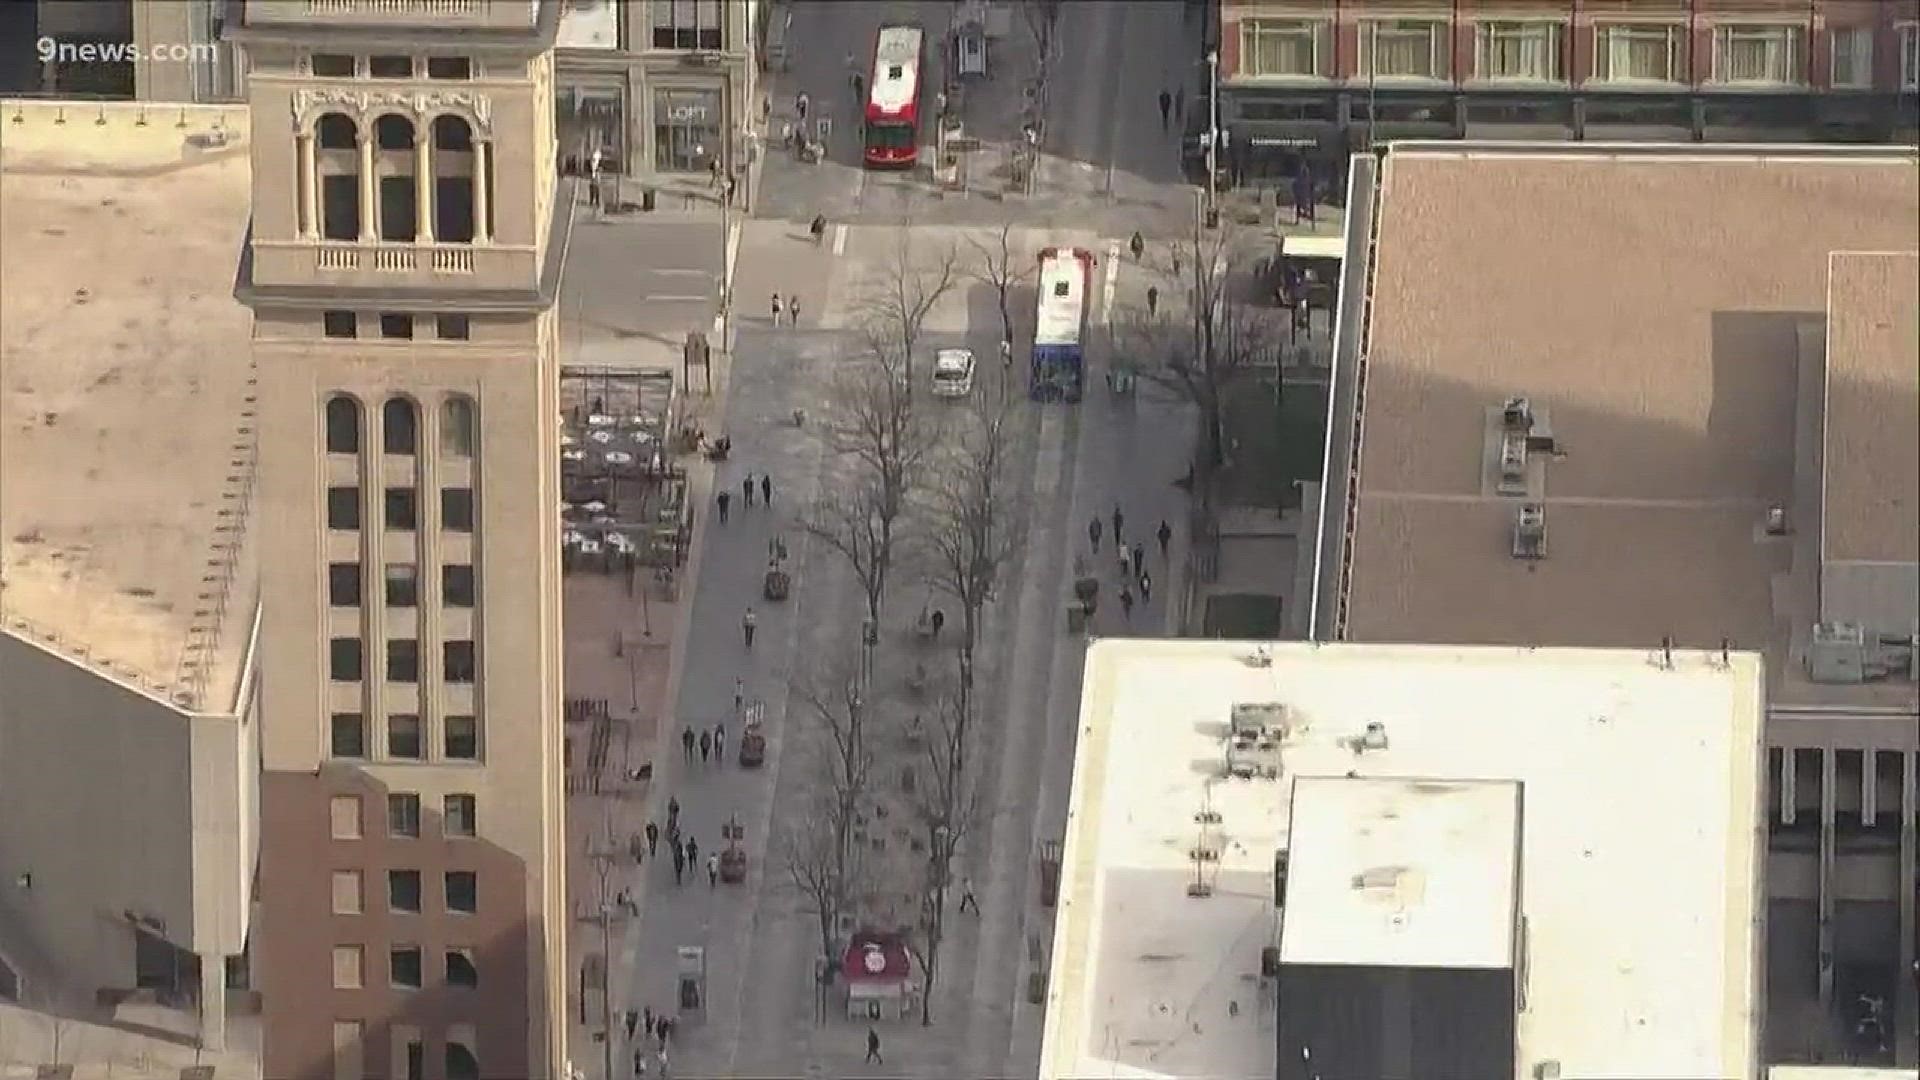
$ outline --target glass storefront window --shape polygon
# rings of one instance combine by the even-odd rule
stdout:
[[[655,91],[653,116],[654,126],[655,168],[662,172],[705,172],[713,162],[722,158],[722,107],[719,89],[661,89]]]
[[[561,170],[565,175],[585,175],[589,172],[594,150],[600,149],[602,173],[616,174],[624,171],[626,156],[626,114],[624,94],[618,87],[562,86],[559,91],[556,109]]]

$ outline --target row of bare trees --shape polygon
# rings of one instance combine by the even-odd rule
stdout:
[[[822,794],[787,831],[781,854],[788,878],[816,914],[823,958],[835,961],[843,916],[858,916],[863,898],[903,883],[918,897],[919,916],[911,945],[922,969],[921,1020],[930,1024],[956,854],[981,817],[979,773],[972,760],[979,713],[976,658],[987,608],[998,596],[1026,523],[1013,472],[1015,414],[1006,394],[975,393],[965,403],[932,406],[916,393],[914,358],[928,314],[961,281],[969,278],[995,291],[1005,339],[1013,335],[1011,294],[1026,275],[1007,226],[994,244],[972,242],[974,260],[963,261],[958,247],[932,248],[914,236],[910,221],[901,224],[884,270],[865,286],[858,304],[860,348],[833,380],[834,403],[819,436],[841,465],[838,476],[807,511],[802,523],[807,533],[843,558],[863,595],[864,620],[856,655],[820,658],[829,675],[799,680]],[[883,647],[890,589],[905,571],[958,608],[955,670],[932,681],[929,711],[902,704],[873,675],[875,652]],[[876,820],[891,794],[877,789],[881,755],[891,751],[918,777],[899,808],[909,816],[927,858],[903,881],[880,882],[887,869],[861,844],[861,822]]]

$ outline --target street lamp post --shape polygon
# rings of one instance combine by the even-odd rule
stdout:
[[[1207,55],[1209,70],[1209,126],[1207,134],[1207,213],[1211,223],[1217,213],[1217,179],[1219,136],[1218,91],[1218,71],[1219,55],[1217,50],[1210,50]]]

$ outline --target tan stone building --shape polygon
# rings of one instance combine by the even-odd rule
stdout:
[[[563,1070],[565,926],[560,691],[556,288],[566,243],[567,199],[555,196],[554,43],[558,4],[461,1],[250,4],[228,33],[250,57],[253,213],[236,292],[252,310],[260,392],[262,644],[262,850],[256,971],[265,1011],[265,1075],[280,1078],[431,1080],[555,1077]]]

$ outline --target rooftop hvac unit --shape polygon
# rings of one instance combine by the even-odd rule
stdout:
[[[1527,442],[1524,434],[1509,430],[1502,433],[1501,446],[1501,490],[1524,485],[1527,459]]]
[[[1262,778],[1275,779],[1279,776],[1281,744],[1288,729],[1288,708],[1282,703],[1253,703],[1232,705],[1230,716],[1230,729],[1226,757],[1226,770],[1229,775],[1244,779]]]
[[[1520,507],[1516,514],[1513,530],[1512,545],[1513,558],[1533,560],[1542,559],[1546,556],[1546,530],[1543,504],[1528,503]]]
[[[1863,625],[1852,623],[1817,623],[1813,628],[1806,659],[1809,678],[1816,683],[1839,684],[1858,684],[1902,675],[1920,681],[1920,633],[1902,637],[1869,634]]]
[[[1502,412],[1503,427],[1506,432],[1519,435],[1523,438],[1530,433],[1533,426],[1533,414],[1529,400],[1524,397],[1513,397],[1506,400]]]

